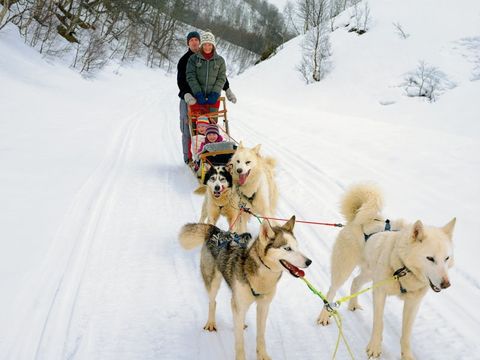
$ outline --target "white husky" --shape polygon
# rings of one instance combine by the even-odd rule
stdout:
[[[253,148],[245,148],[241,142],[238,148],[230,161],[232,168],[232,173],[234,190],[239,196],[241,201],[254,213],[261,216],[271,216],[275,214],[278,196],[277,187],[274,178],[274,172],[275,160],[272,158],[260,156],[260,149],[261,145],[258,145]],[[248,215],[242,215],[238,231],[243,233],[246,229],[246,223],[248,220]]]
[[[401,343],[402,360],[414,360],[410,345],[410,338],[414,321],[421,301],[430,286],[436,293],[450,286],[448,270],[453,264],[453,254],[452,235],[455,223],[455,217],[443,227],[426,226],[419,220],[412,225],[403,225],[402,221],[394,222],[386,222],[381,218],[382,198],[377,188],[370,185],[358,185],[349,190],[342,200],[342,211],[347,220],[347,224],[339,234],[333,248],[331,263],[331,286],[327,295],[328,302],[332,302],[336,292],[344,283],[357,265],[361,268],[360,274],[354,278],[351,287],[351,293],[356,293],[365,282],[370,281],[377,282],[391,277],[398,270],[402,269],[406,275],[381,286],[374,288],[373,293],[374,314],[372,335],[366,350],[369,357],[377,357],[381,355],[381,347],[383,327],[383,315],[386,296],[397,295],[404,301]],[[329,324],[329,312],[324,308],[317,321],[323,325]],[[349,310],[361,309],[356,297],[349,301]],[[385,231],[384,226],[389,227],[391,231]]]

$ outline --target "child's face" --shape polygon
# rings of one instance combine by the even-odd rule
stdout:
[[[207,127],[208,126],[203,125],[199,125],[197,129],[198,133],[204,135],[206,131]]]
[[[216,141],[218,137],[219,136],[215,133],[209,133],[207,136],[208,141],[211,142],[216,142]]]

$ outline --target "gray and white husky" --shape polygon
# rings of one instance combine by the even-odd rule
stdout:
[[[270,226],[267,221],[262,224],[258,237],[251,243],[251,234],[245,233],[239,235],[235,233],[225,232],[210,224],[186,224],[180,231],[179,238],[181,245],[186,249],[191,249],[202,244],[200,268],[209,298],[208,320],[203,329],[210,331],[216,331],[215,311],[216,305],[215,299],[223,276],[232,291],[232,307],[235,337],[235,352],[237,360],[245,359],[244,339],[243,335],[245,316],[248,309],[253,302],[257,302],[257,359],[265,360],[270,358],[266,351],[265,338],[265,327],[269,306],[275,294],[277,284],[281,277],[283,271],[288,271],[294,276],[298,277],[303,272],[298,268],[306,268],[313,262],[298,251],[298,244],[293,232],[295,216],[282,226]]]

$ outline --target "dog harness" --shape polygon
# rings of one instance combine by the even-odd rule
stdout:
[[[239,246],[243,248],[246,248],[250,239],[250,238],[247,239],[241,236],[235,232],[226,231],[224,232],[223,233],[224,237],[218,237],[215,239],[218,247],[223,248],[227,246],[233,242]]]
[[[406,266],[402,266],[404,267],[398,269],[395,271],[393,276],[396,278],[399,284],[400,290],[401,293],[403,294],[407,293],[407,289],[403,287],[403,286],[400,281],[400,278],[405,276],[409,273],[411,272]]]
[[[242,193],[238,187],[237,186],[237,191],[239,195],[240,196],[249,202],[252,203],[255,197],[256,193],[254,193],[250,196],[252,197],[247,197],[243,192]]]
[[[390,221],[391,220],[387,219],[385,221],[385,227],[383,231],[376,232],[369,234],[368,235],[364,233],[365,242],[373,235],[374,235],[380,232],[389,231],[394,231],[392,230],[391,229]]]

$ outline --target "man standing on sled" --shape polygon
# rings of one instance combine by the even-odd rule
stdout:
[[[190,134],[188,120],[188,112],[187,105],[194,105],[197,101],[187,81],[186,74],[188,60],[192,55],[197,53],[200,49],[200,34],[196,31],[192,31],[187,36],[187,44],[189,48],[187,52],[180,59],[177,66],[177,83],[179,88],[180,106],[179,104],[180,114],[180,127],[182,135],[183,160],[187,165],[190,161],[189,152]],[[233,103],[236,103],[237,99],[229,87],[228,79],[226,79],[223,88],[226,92],[227,99]]]

